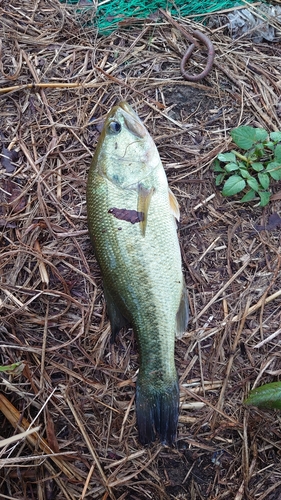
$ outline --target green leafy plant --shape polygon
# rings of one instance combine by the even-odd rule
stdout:
[[[245,404],[250,405],[256,406],[262,408],[270,408],[268,409],[274,408],[281,409],[281,382],[275,382],[266,384],[250,391],[248,398],[244,402]]]
[[[269,189],[271,180],[281,180],[281,131],[268,133],[265,129],[248,126],[241,126],[230,131],[233,142],[243,151],[241,152],[233,150],[231,152],[219,154],[215,160],[213,166],[216,175],[216,185],[219,186],[224,182],[222,193],[225,196],[232,196],[243,192],[242,202],[247,202],[252,200],[258,195],[260,199],[260,205],[265,207],[269,202],[271,193]]]

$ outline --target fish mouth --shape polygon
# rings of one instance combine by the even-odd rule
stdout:
[[[110,117],[110,121],[116,120],[120,121],[121,116],[123,118],[126,128],[132,133],[139,138],[143,139],[148,133],[145,127],[133,109],[127,102],[121,101],[112,109],[112,113]]]

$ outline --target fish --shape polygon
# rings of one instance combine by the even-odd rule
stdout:
[[[163,445],[172,446],[176,440],[179,410],[179,385],[175,362],[175,337],[180,337],[187,328],[189,312],[187,293],[182,268],[181,252],[177,232],[177,221],[179,217],[179,205],[168,185],[167,178],[156,146],[150,134],[132,107],[126,101],[121,101],[108,112],[88,173],[86,196],[88,229],[94,252],[102,274],[104,293],[113,341],[122,328],[132,327],[137,339],[139,354],[139,370],[136,383],[136,418],[139,440],[142,445],[149,445],[159,437]]]

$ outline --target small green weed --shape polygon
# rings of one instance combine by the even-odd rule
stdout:
[[[269,189],[271,179],[276,180],[281,180],[281,131],[269,133],[265,129],[248,126],[241,126],[231,131],[231,136],[233,141],[243,153],[233,150],[227,153],[219,154],[213,164],[213,168],[216,173],[216,185],[218,186],[225,182],[221,193],[225,196],[232,196],[241,192],[245,193],[240,202],[246,202],[250,201],[258,195],[260,198],[260,206],[266,206],[269,202],[271,193]]]

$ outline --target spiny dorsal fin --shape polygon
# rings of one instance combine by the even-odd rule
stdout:
[[[143,219],[140,223],[141,231],[143,235],[144,237],[147,223],[148,212],[151,199],[152,195],[154,191],[154,188],[152,188],[148,189],[143,186],[140,184],[138,187],[138,206],[137,208],[138,212],[142,213],[144,214]]]
[[[169,202],[171,211],[175,218],[179,221],[180,217],[180,210],[179,205],[175,196],[171,190],[170,191],[170,187],[168,191],[169,195]]]

